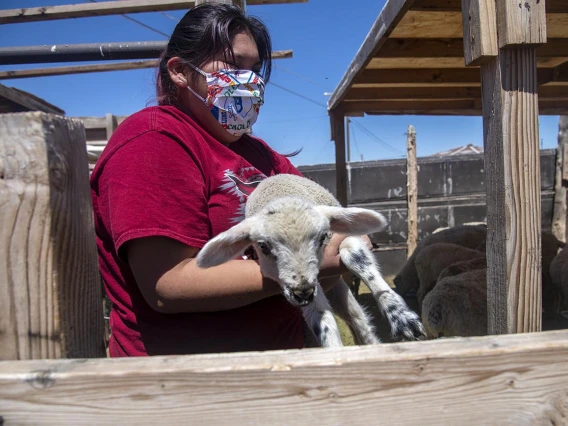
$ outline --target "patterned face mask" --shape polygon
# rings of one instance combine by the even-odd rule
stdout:
[[[239,136],[251,132],[252,125],[256,122],[260,107],[263,103],[264,90],[265,84],[259,75],[249,70],[227,70],[223,69],[212,73],[207,73],[197,68],[193,68],[206,78],[207,86],[207,98],[203,98],[188,86],[189,91],[199,98],[207,105],[218,122],[232,135]]]

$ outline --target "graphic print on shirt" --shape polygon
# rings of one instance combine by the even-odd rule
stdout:
[[[232,224],[240,223],[245,217],[245,207],[248,197],[261,181],[267,178],[266,176],[253,167],[240,168],[237,173],[236,173],[229,169],[224,171],[223,183],[220,187],[221,191],[226,192],[237,197],[239,201],[239,206],[233,217],[230,220]]]

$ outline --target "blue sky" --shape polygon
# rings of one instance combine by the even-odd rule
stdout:
[[[306,3],[275,5],[249,6],[247,12],[261,19],[271,31],[274,50],[293,49],[293,58],[275,60],[271,81],[286,90],[271,84],[266,89],[265,102],[253,131],[279,152],[287,153],[302,148],[302,152],[291,160],[296,165],[331,163],[335,161],[333,144],[330,140],[330,128],[326,108],[328,97],[324,93],[335,89],[384,5],[385,0],[358,0],[348,3],[332,0],[310,0]],[[102,116],[108,113],[127,115],[154,103],[154,70],[147,69],[22,79],[6,80],[0,83],[30,92],[65,110],[68,116]],[[370,116],[353,118],[357,125],[351,125],[351,161],[399,158],[405,155],[407,125],[412,124],[416,128],[418,156],[424,156],[470,143],[482,145],[482,122],[480,117],[422,116]],[[165,40],[165,37],[118,16],[0,25],[0,46]],[[129,15],[165,33],[171,33],[184,10]],[[543,148],[556,148],[559,116],[540,116],[540,135]],[[1,9],[80,3],[86,0],[0,0]],[[0,70],[38,68],[41,64],[28,65],[0,65]],[[46,64],[50,66],[73,65],[67,64]]]

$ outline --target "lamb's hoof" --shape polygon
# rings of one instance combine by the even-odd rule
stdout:
[[[414,312],[408,310],[397,318],[393,320],[392,327],[392,339],[398,341],[403,341],[422,340],[426,338],[426,333],[420,319]]]
[[[391,326],[392,339],[395,341],[408,341],[425,339],[426,334],[424,328],[418,315],[414,311],[410,310],[402,298],[397,294],[393,292],[387,292],[380,296],[384,299],[384,313]]]

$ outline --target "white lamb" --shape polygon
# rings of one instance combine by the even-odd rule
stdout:
[[[265,179],[248,198],[244,220],[211,240],[202,248],[197,257],[198,266],[206,268],[216,266],[236,257],[252,244],[257,253],[262,274],[279,283],[287,300],[293,305],[301,308],[307,324],[322,347],[334,347],[343,346],[331,307],[350,326],[357,344],[373,344],[379,342],[374,329],[362,307],[358,303],[341,277],[328,278],[337,282],[327,294],[329,302],[318,281],[319,268],[324,247],[333,232],[349,235],[340,245],[340,256],[343,263],[369,287],[382,313],[390,323],[393,339],[414,340],[425,335],[419,316],[409,309],[403,299],[391,289],[381,276],[374,255],[359,236],[382,230],[386,225],[386,221],[382,215],[371,210],[359,208],[343,208],[331,193],[313,181],[293,175],[282,174]]]

